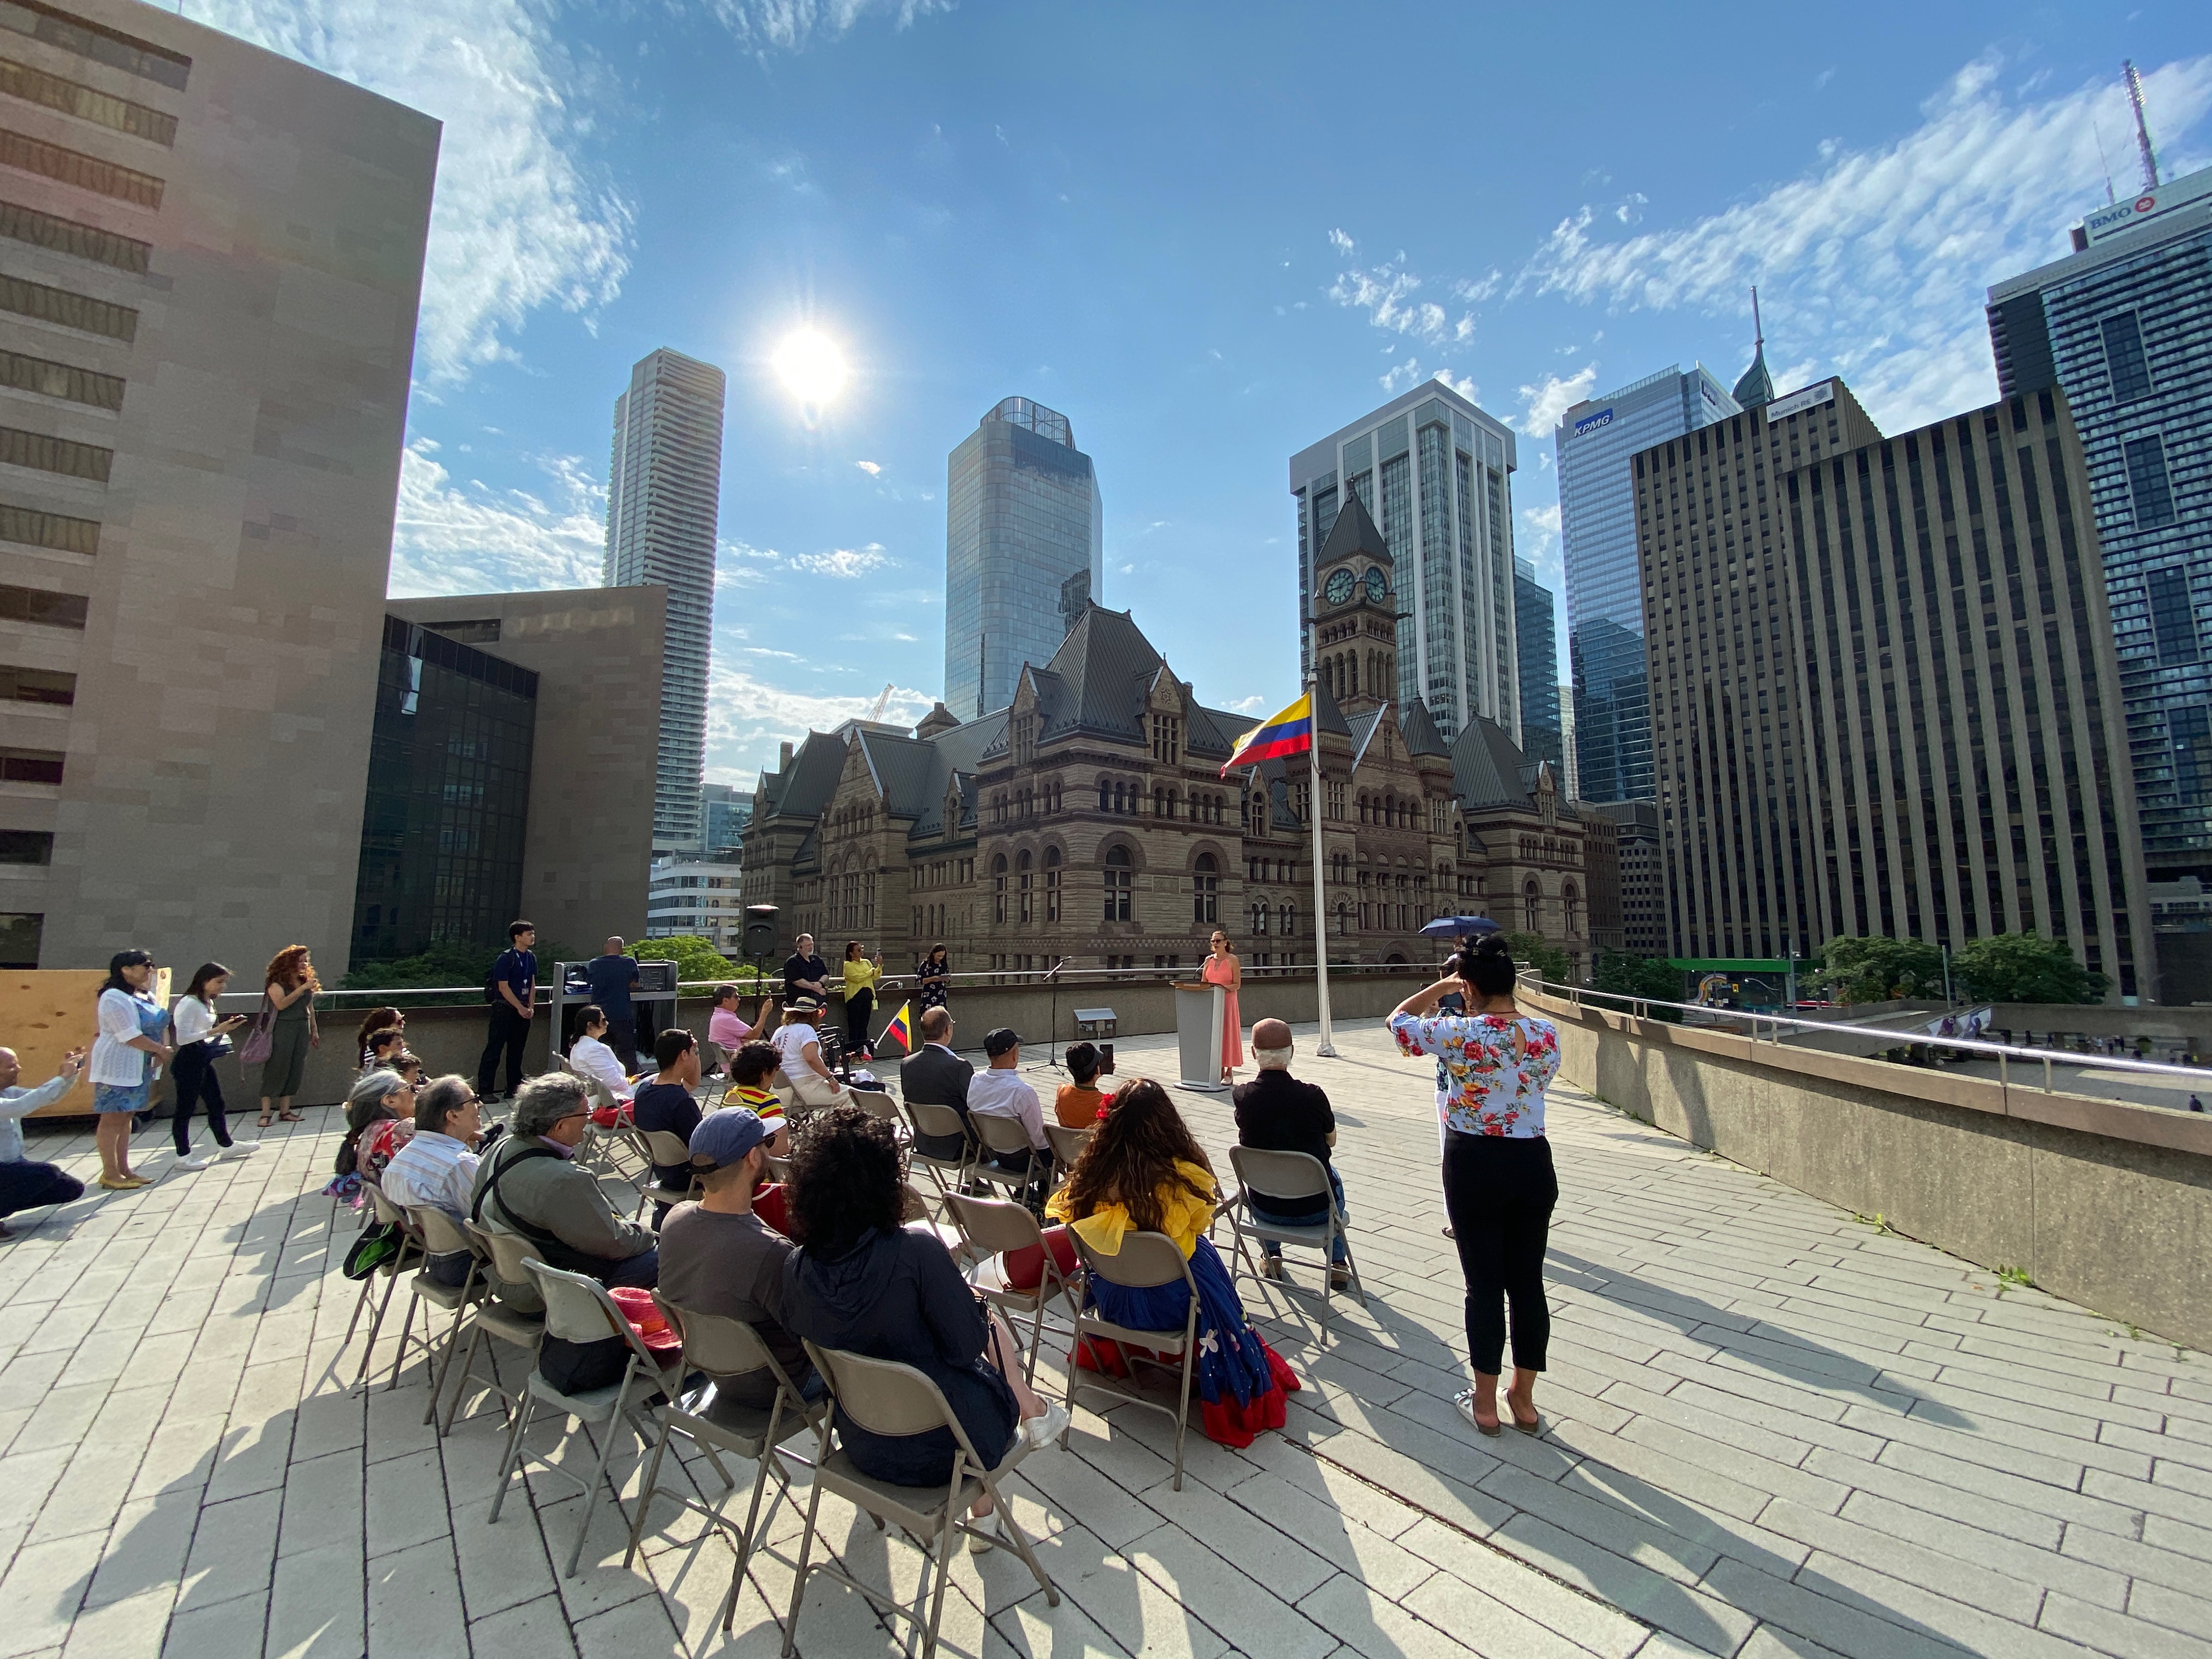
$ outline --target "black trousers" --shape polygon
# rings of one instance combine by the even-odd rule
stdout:
[[[872,991],[862,991],[845,1000],[845,1014],[847,1030],[846,1054],[857,1058],[869,1046],[868,1028],[873,1010],[874,996]]]
[[[204,1042],[194,1042],[181,1047],[176,1053],[173,1068],[175,1095],[172,1126],[175,1149],[179,1158],[191,1155],[190,1121],[196,1105],[204,1106],[207,1123],[218,1146],[226,1147],[233,1144],[227,1121],[227,1108],[216,1072]]]
[[[506,1091],[510,1095],[519,1089],[522,1078],[524,1049],[532,1023],[502,999],[491,1008],[488,1030],[488,1040],[478,1066],[475,1087],[478,1096],[489,1096],[493,1091],[494,1074],[503,1051],[505,1056],[507,1078]]]
[[[617,1018],[609,1016],[606,1044],[629,1070],[635,1071],[637,1066],[636,1024],[634,1015]]]
[[[1512,1358],[1516,1369],[1544,1370],[1551,1322],[1543,1285],[1543,1267],[1550,1218],[1559,1191],[1548,1139],[1446,1133],[1443,1170],[1445,1199],[1466,1284],[1465,1316],[1472,1369],[1480,1374],[1499,1375],[1507,1334],[1506,1305],[1510,1304]]]
[[[24,1210],[73,1202],[84,1194],[82,1182],[51,1163],[25,1161],[0,1161],[0,1218]]]

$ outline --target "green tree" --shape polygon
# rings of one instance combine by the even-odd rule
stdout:
[[[750,986],[754,975],[750,969],[743,972],[714,949],[710,940],[700,935],[679,935],[645,939],[632,948],[632,954],[641,960],[670,961],[677,964],[679,982],[726,981]]]
[[[1911,998],[1942,996],[1944,981],[1942,955],[1939,946],[1921,941],[1877,937],[1846,938],[1831,939],[1824,947],[1825,967],[1805,978],[1808,988],[1833,992],[1835,1000],[1846,1004],[1886,1000],[1893,997]]]
[[[2106,975],[2085,969],[2063,939],[2042,938],[2035,930],[1988,935],[1961,945],[1952,955],[1954,978],[1966,995],[1975,1000],[2022,1003],[2087,1004],[2102,1001],[2111,985]]]
[[[1591,987],[1597,991],[1678,1003],[1685,1000],[1681,972],[1664,959],[1647,957],[1627,951],[1603,951],[1596,954]],[[1679,1022],[1681,1015],[1674,1009],[1652,1009],[1650,1014],[1658,1018]],[[1627,1012],[1623,1005],[1601,1005]]]
[[[493,964],[500,952],[498,949],[447,940],[432,945],[420,953],[402,958],[356,962],[341,982],[341,989],[365,989],[481,986],[489,980]]]
[[[1518,968],[1536,969],[1545,981],[1559,985],[1571,982],[1569,960],[1564,952],[1547,945],[1538,934],[1524,932],[1513,932],[1503,935],[1508,950]]]

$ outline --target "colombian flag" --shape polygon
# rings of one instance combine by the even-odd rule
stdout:
[[[881,1036],[895,1040],[904,1052],[912,1052],[910,1002],[902,1002],[901,1007],[885,1027]]]
[[[1242,735],[1236,742],[1233,753],[1220,770],[1224,778],[1232,768],[1252,765],[1273,758],[1306,752],[1312,748],[1314,726],[1312,696],[1310,692],[1263,723]]]

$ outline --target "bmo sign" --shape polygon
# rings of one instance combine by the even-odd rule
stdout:
[[[2200,173],[2189,178],[2143,191],[2136,197],[2101,206],[2084,215],[2083,227],[2087,241],[2092,245],[2153,217],[2212,196],[2212,173]]]

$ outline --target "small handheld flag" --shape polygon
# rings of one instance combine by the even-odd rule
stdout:
[[[1309,692],[1258,726],[1243,733],[1236,742],[1232,754],[1221,769],[1223,778],[1235,767],[1254,765],[1269,759],[1305,752],[1313,748],[1313,698]]]
[[[911,1052],[910,1001],[903,1003],[883,1031],[883,1036],[896,1042],[903,1052]]]

